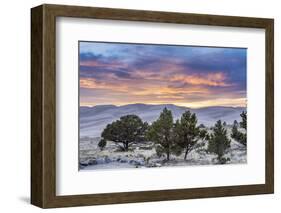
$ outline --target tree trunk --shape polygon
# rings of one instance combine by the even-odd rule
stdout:
[[[187,157],[187,155],[189,151],[190,145],[189,147],[190,141],[188,137],[186,143],[186,147],[184,159],[185,161]]]
[[[218,155],[218,160],[221,165],[222,162],[222,155]]]
[[[185,160],[186,160],[189,149],[187,147],[186,149],[184,159]]]
[[[167,155],[167,161],[171,160],[170,159],[170,152],[168,150]]]
[[[124,151],[128,151],[128,142],[123,142],[123,149]]]
[[[128,147],[129,143],[127,141],[125,144],[125,151],[128,151]]]

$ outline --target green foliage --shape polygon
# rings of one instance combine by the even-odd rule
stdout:
[[[240,127],[246,130],[247,130],[247,112],[243,111],[240,115],[242,119],[242,121],[240,123]]]
[[[238,122],[235,120],[233,124],[231,136],[232,138],[245,146],[247,146],[247,132],[246,134],[247,128],[246,130],[247,126],[247,113],[243,111],[240,115],[242,119],[242,121],[240,123],[240,127],[244,129],[245,131],[245,133],[242,133],[242,132],[238,130]]]
[[[141,119],[138,116],[134,115],[125,115],[127,116],[123,116],[118,120],[111,123],[106,126],[101,135],[104,140],[112,141],[119,145],[119,148],[124,151],[128,151],[130,145],[134,142],[142,142],[146,140],[145,135],[148,128],[148,124],[145,122],[143,123]]]
[[[101,149],[99,150],[103,150],[105,147],[107,143],[107,141],[106,140],[102,138],[99,142],[98,145],[98,147]]]
[[[247,146],[247,112],[243,111],[240,115],[242,119],[242,121],[240,123],[240,127],[244,129],[245,131],[245,133],[243,133],[241,132],[238,140],[240,143],[246,146]]]
[[[186,160],[187,155],[195,146],[200,137],[205,138],[206,134],[206,130],[204,131],[205,130],[200,131],[200,129],[197,125],[197,119],[196,115],[191,113],[190,111],[186,111],[186,112],[182,114],[181,119],[176,121],[174,128],[175,134],[175,141],[180,148],[185,151],[184,160]]]
[[[209,135],[207,130],[205,129],[200,129],[200,133],[199,138],[200,136],[201,140],[205,140],[208,141],[210,137],[210,135]]]
[[[166,159],[169,161],[170,160],[170,156],[172,151],[175,146],[173,138],[173,119],[172,112],[165,107],[161,113],[159,118],[154,122],[153,122],[148,131],[147,134],[148,139],[155,143],[155,145],[156,151],[158,156],[162,156],[164,154],[166,155]]]
[[[247,146],[247,135],[248,134],[244,133],[239,132],[239,135],[237,141],[238,139],[238,143],[239,142],[245,146]]]
[[[235,120],[234,120],[232,128],[231,137],[236,140],[237,140],[239,132],[238,129],[238,122]]]
[[[214,130],[213,128],[213,133],[210,135],[208,147],[208,151],[217,155],[217,160],[218,158],[219,163],[224,164],[229,159],[227,159],[223,157],[226,152],[229,147],[230,149],[230,141],[227,136],[227,131],[223,126],[221,122],[221,120],[218,120],[215,125]]]
[[[229,159],[224,157],[224,156],[230,147],[230,141],[227,135],[226,123],[220,120],[216,122],[215,126],[207,129],[203,124],[197,125],[197,118],[196,114],[189,111],[184,112],[179,120],[177,120],[174,124],[172,112],[165,107],[157,120],[153,122],[150,127],[147,122],[143,122],[137,115],[128,115],[120,117],[120,119],[108,124],[101,134],[102,138],[98,143],[98,147],[102,150],[106,147],[108,141],[115,142],[122,151],[128,151],[131,144],[144,142],[149,140],[153,142],[158,157],[165,156],[167,161],[169,161],[172,154],[177,156],[184,153],[184,159],[186,160],[188,153],[195,149],[199,149],[216,154],[219,163],[222,164],[226,163]],[[242,144],[247,145],[247,135],[239,130],[247,128],[247,113],[242,111],[241,115],[242,121],[239,123],[235,120],[232,127],[231,136],[234,139],[238,141]],[[205,140],[208,141],[208,149],[205,148]],[[210,135],[207,130],[212,130]]]

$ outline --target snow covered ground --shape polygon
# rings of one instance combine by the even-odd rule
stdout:
[[[227,122],[228,136],[230,139],[231,125],[234,120],[241,121],[240,113],[246,108],[242,107],[209,107],[194,109],[170,104],[164,105],[132,104],[122,106],[108,105],[102,105],[91,107],[80,107],[80,120],[79,163],[81,170],[111,169],[120,168],[144,168],[151,167],[197,165],[208,165],[217,163],[216,156],[207,152],[208,141],[199,141],[198,147],[189,153],[186,160],[184,160],[184,154],[177,156],[172,155],[169,162],[165,161],[165,156],[159,158],[156,153],[155,148],[152,142],[147,142],[139,144],[133,144],[130,150],[127,152],[120,151],[115,143],[108,141],[106,147],[101,151],[98,146],[101,134],[106,125],[118,119],[122,116],[130,114],[138,115],[144,121],[150,124],[158,118],[161,112],[165,107],[172,111],[174,121],[181,117],[182,113],[188,110],[197,115],[198,120],[198,124],[204,124],[209,131],[218,119]],[[247,163],[247,157],[246,148],[238,142],[231,140],[231,147],[225,157],[230,159],[227,164]]]
[[[184,160],[184,153],[179,156],[172,155],[170,161],[166,161],[164,156],[159,158],[156,153],[154,146],[152,142],[147,142],[139,144],[133,144],[130,150],[126,152],[118,150],[118,146],[112,142],[108,142],[106,147],[101,151],[97,145],[100,139],[99,137],[81,137],[80,142],[80,171],[103,169],[132,168],[147,168],[152,167],[175,166],[182,166],[205,165],[217,164],[216,155],[208,153],[207,152],[208,141],[199,141],[197,147],[189,153],[186,160]],[[231,139],[231,147],[225,156],[231,160],[226,163],[229,164],[247,163],[247,152],[246,147]],[[227,129],[230,135],[230,125]]]

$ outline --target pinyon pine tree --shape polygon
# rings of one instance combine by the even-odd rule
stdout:
[[[145,141],[145,136],[148,126],[149,125],[145,122],[143,123],[141,119],[138,116],[134,115],[125,115],[127,116],[122,116],[119,120],[115,121],[110,124],[108,124],[101,134],[102,138],[107,141],[112,141],[116,143],[122,151],[128,151],[130,145],[135,142],[140,142]]]
[[[232,130],[231,137],[236,140],[237,140],[239,136],[238,125],[237,119],[236,121],[235,119],[232,126]]]
[[[246,134],[247,128],[247,113],[243,111],[240,115],[242,119],[242,121],[240,123],[240,128],[244,129],[245,133],[242,132],[238,130],[238,128],[239,126],[237,121],[235,120],[233,124],[231,136],[232,138],[245,146],[247,146],[247,132]]]
[[[210,134],[209,142],[208,147],[208,151],[217,155],[217,158],[220,164],[222,164],[226,163],[227,160],[230,160],[223,157],[226,152],[229,147],[230,149],[230,141],[227,136],[227,131],[223,126],[220,119],[216,123],[212,134]]]
[[[244,128],[245,133],[242,132],[241,131],[240,136],[238,141],[242,144],[246,146],[247,146],[247,112],[243,111],[240,115],[242,119],[241,123],[240,121],[240,126],[243,130]]]
[[[247,128],[247,112],[243,111],[240,115],[242,119],[242,121],[240,123],[240,127],[246,130]]]
[[[195,146],[197,142],[200,138],[200,136],[205,136],[200,134],[200,129],[197,125],[197,118],[195,113],[193,114],[189,111],[185,111],[187,112],[183,113],[180,119],[176,121],[175,126],[175,139],[178,146],[183,150],[184,150],[185,155],[184,156],[184,160],[186,160],[188,154]]]
[[[107,141],[103,138],[99,141],[98,146],[100,148],[101,152],[105,147],[107,143]]]
[[[161,113],[159,118],[155,121],[153,122],[148,131],[147,135],[148,139],[154,142],[156,150],[158,156],[160,156],[164,154],[166,155],[166,160],[168,161],[170,160],[170,156],[175,146],[173,134],[173,119],[172,112],[165,107]]]

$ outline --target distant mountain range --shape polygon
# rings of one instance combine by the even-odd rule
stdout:
[[[80,136],[99,137],[106,125],[118,119],[122,116],[132,114],[138,115],[142,120],[151,123],[156,120],[159,116],[164,107],[172,111],[173,116],[175,120],[180,118],[185,111],[189,110],[197,115],[198,120],[198,124],[203,124],[206,126],[212,126],[218,120],[224,121],[229,124],[232,124],[234,120],[240,121],[240,113],[247,108],[243,107],[224,107],[220,106],[208,107],[193,109],[186,107],[178,106],[171,104],[152,105],[142,104],[131,104],[127,105],[120,106],[110,105],[99,105],[91,107],[80,106]]]

